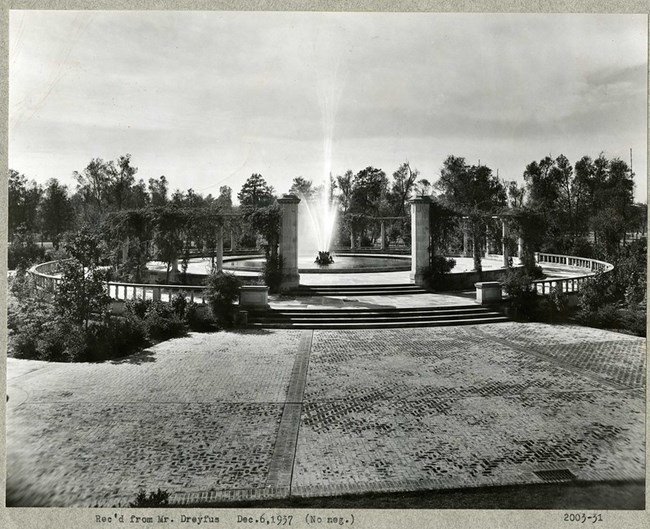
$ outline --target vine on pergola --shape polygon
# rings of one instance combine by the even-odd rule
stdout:
[[[166,263],[166,279],[168,282],[172,264],[178,260],[182,260],[185,270],[190,256],[190,249],[207,250],[214,264],[221,228],[225,226],[232,215],[223,212],[217,207],[193,208],[184,208],[174,204],[169,204],[164,206],[148,207],[136,210],[125,210],[108,214],[104,223],[104,237],[112,250],[110,256],[111,264],[118,275],[139,281],[148,260],[156,259]]]

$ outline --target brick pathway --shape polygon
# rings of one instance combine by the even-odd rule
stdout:
[[[163,343],[125,361],[69,365],[8,359],[8,405],[7,416],[8,498],[13,504],[63,506],[124,505],[133,500],[139,488],[169,490],[175,502],[282,497],[288,493],[306,496],[372,491],[407,490],[541,482],[536,470],[567,469],[581,480],[644,479],[644,429],[645,339],[582,327],[504,323],[496,325],[401,330],[301,331],[288,330],[198,334]]]

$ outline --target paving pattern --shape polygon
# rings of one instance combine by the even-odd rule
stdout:
[[[645,339],[595,329],[537,324],[502,323],[491,325],[414,329],[327,331],[266,330],[192,335],[158,345],[125,361],[96,364],[54,364],[8,359],[7,460],[8,500],[14,505],[85,506],[127,505],[141,488],[170,490],[174,502],[274,497],[330,495],[353,492],[410,490],[542,482],[545,469],[587,480],[644,479]]]
[[[580,479],[642,479],[644,462],[643,428],[644,340],[581,327],[551,327],[546,325],[509,323],[453,329],[415,329],[408,332],[387,330],[382,331],[318,332],[314,339],[295,474],[294,492],[306,495],[332,494],[344,484],[350,490],[396,490],[487,485],[541,481],[534,471],[565,468]],[[552,335],[546,357],[529,353],[532,347],[545,352],[544,336]]]

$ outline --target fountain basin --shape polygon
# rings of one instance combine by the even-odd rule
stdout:
[[[373,255],[359,254],[334,254],[334,262],[327,265],[320,265],[314,262],[313,256],[299,256],[298,261],[299,273],[368,273],[385,272],[408,271],[411,267],[411,256],[388,255],[384,254]],[[238,271],[259,272],[263,270],[265,259],[261,255],[249,258],[233,259],[224,260],[223,271]]]

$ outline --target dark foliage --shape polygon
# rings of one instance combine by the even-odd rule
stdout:
[[[207,282],[207,297],[211,310],[219,325],[226,327],[232,326],[236,308],[234,303],[238,298],[241,281],[235,274],[222,272],[209,275]]]
[[[166,506],[169,504],[170,493],[165,490],[158,488],[156,492],[150,492],[148,496],[145,491],[141,489],[137,494],[135,502],[132,502],[128,505],[132,508],[148,508]]]
[[[435,255],[430,257],[430,266],[426,268],[423,274],[427,288],[434,290],[439,290],[445,287],[445,275],[453,269],[456,263],[455,259],[446,258],[442,256]]]
[[[525,273],[525,270],[510,270],[506,274],[502,282],[503,287],[508,297],[508,302],[512,317],[519,320],[527,321],[536,319],[539,315],[538,300],[537,294],[533,286],[533,277]]]
[[[278,256],[269,255],[265,263],[263,272],[264,282],[269,288],[269,292],[274,293],[278,292],[282,279],[282,258]]]

